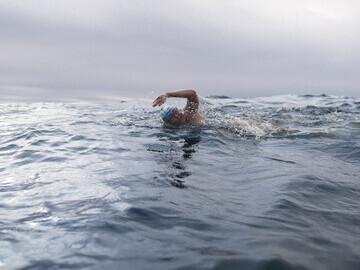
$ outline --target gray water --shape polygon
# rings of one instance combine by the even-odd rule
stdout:
[[[157,109],[151,108],[151,101],[141,100],[101,103],[90,102],[76,103],[1,103],[0,109],[0,269],[335,269],[360,269],[360,99],[322,95],[318,96],[282,96],[253,99],[233,99],[225,97],[208,97],[201,100],[201,111],[207,118],[207,125],[184,127],[180,129],[163,127]]]

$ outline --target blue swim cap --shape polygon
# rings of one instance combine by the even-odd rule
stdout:
[[[169,120],[169,116],[171,113],[175,108],[174,106],[169,107],[167,106],[161,109],[161,117],[162,117],[164,122],[168,122]]]

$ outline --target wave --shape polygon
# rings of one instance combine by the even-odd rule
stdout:
[[[209,95],[211,96],[206,96],[206,98],[215,99],[231,99],[231,97],[223,95]]]
[[[357,99],[346,97],[339,97],[322,94],[323,95],[305,95],[301,96],[291,95],[274,96],[268,97],[249,99],[224,99],[214,100],[210,103],[206,102],[202,109],[203,114],[207,117],[208,122],[218,128],[224,128],[229,130],[240,136],[262,138],[269,136],[274,136],[281,135],[282,138],[287,135],[291,138],[302,137],[315,138],[320,136],[331,137],[337,137],[341,135],[337,130],[352,130],[347,135],[352,137],[360,135],[360,129],[353,123],[360,122],[359,102]],[[341,136],[347,136],[343,132]]]
[[[233,117],[225,122],[225,127],[233,131],[237,134],[241,136],[254,136],[257,138],[259,138],[276,134],[287,131],[286,130],[269,121],[264,120],[262,119]]]

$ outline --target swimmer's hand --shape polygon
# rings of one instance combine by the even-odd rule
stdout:
[[[162,94],[157,97],[156,98],[153,102],[153,106],[152,104],[153,107],[160,106],[166,102],[167,98],[168,97],[166,93],[165,93],[163,94]]]

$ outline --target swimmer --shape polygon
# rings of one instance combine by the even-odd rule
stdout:
[[[182,113],[178,108],[174,107],[167,107],[163,108],[161,114],[164,122],[169,124],[176,125],[187,124],[185,123],[194,124],[201,124],[205,122],[205,117],[198,112],[199,102],[199,98],[194,90],[189,89],[187,90],[181,90],[170,92],[166,92],[160,95],[155,99],[153,103],[152,107],[160,106],[166,102],[167,98],[174,97],[187,98],[187,103]]]

